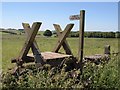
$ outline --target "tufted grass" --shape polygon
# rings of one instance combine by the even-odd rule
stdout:
[[[3,34],[2,37],[2,67],[3,71],[7,71],[6,70],[15,66],[16,65],[11,63],[11,58],[17,57],[18,56],[23,45],[26,37],[23,35],[17,35]],[[118,52],[118,39],[114,38],[85,38],[84,49],[84,56],[88,55],[99,54],[103,54],[104,52],[104,46],[109,44],[111,47],[111,52]],[[45,37],[38,35],[36,38],[37,43],[41,52],[49,51],[53,51],[52,50],[54,47],[58,39],[57,37]],[[70,46],[73,53],[77,58],[78,56],[78,45],[79,39],[77,38],[67,38],[67,40]],[[63,52],[65,51],[61,48],[60,51]]]

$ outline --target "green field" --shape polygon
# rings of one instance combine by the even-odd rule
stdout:
[[[24,42],[26,37],[23,35],[17,35],[3,34],[2,37],[2,65],[3,71],[5,71],[9,68],[14,67],[14,64],[11,63],[11,58],[14,58],[18,56],[22,47],[23,47]],[[106,38],[108,39],[102,38],[85,38],[84,49],[84,56],[88,55],[99,54],[103,54],[104,52],[104,46],[109,44],[111,47],[111,52],[118,52],[118,39],[114,38]],[[40,36],[39,34],[36,38],[37,42],[41,52],[48,51],[52,51],[52,50],[54,47],[58,38],[52,37],[40,37]],[[67,40],[69,44],[74,55],[77,57],[78,49],[78,45],[79,39],[77,38],[67,38]],[[65,51],[61,48],[60,51],[63,52]]]
[[[116,89],[114,88],[118,89],[120,81],[118,73],[119,71],[118,72],[119,55],[115,55],[111,54],[110,57],[111,58],[109,62],[103,61],[102,61],[100,65],[95,65],[94,63],[88,62],[84,64],[83,70],[83,74],[79,76],[82,77],[79,79],[77,78],[78,76],[72,77],[67,76],[69,75],[71,75],[73,71],[74,72],[78,75],[81,73],[80,71],[75,69],[70,71],[64,72],[66,65],[65,63],[61,70],[58,69],[53,67],[52,69],[47,68],[49,65],[46,68],[46,65],[42,66],[44,67],[44,69],[39,71],[39,70],[29,65],[29,68],[27,73],[23,73],[23,74],[17,77],[9,73],[8,69],[11,68],[16,67],[14,66],[16,65],[11,63],[11,58],[17,58],[25,41],[25,38],[27,38],[23,35],[19,35],[3,34],[2,37],[2,65],[3,73],[2,84],[4,88],[17,88],[17,90],[19,90],[18,88],[28,88],[85,88],[86,86],[89,88],[95,88],[100,89],[98,88],[109,89],[109,88]],[[97,54],[104,54],[104,46],[109,44],[111,47],[111,53],[116,52],[118,52],[118,39],[114,38],[85,38],[84,47],[84,56],[92,55]],[[50,51],[53,49],[56,43],[58,38],[56,37],[44,37],[40,35],[37,35],[36,40],[40,49],[41,52]],[[67,38],[67,40],[69,44],[74,55],[77,57],[78,47],[79,38]],[[61,47],[60,52],[64,52],[64,51]],[[32,51],[28,52],[31,53],[31,52]],[[52,74],[52,78],[51,76]]]

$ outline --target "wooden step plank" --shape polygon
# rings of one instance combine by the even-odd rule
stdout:
[[[43,56],[44,60],[49,60],[52,59],[50,60],[55,59],[63,58],[72,57],[72,55],[60,54],[61,53],[48,52],[42,52],[41,55]],[[33,57],[33,54],[31,53],[26,56],[30,56]]]
[[[42,52],[41,54],[45,62],[50,61],[48,60],[52,60],[58,61],[56,60],[61,59],[73,57],[72,55],[60,54],[61,53],[48,52]],[[23,58],[25,63],[32,62],[36,61],[34,60],[34,56],[33,53],[29,53],[28,55],[27,53],[27,56]],[[16,59],[12,59],[11,62],[14,63],[16,62]],[[55,61],[53,61],[53,62],[54,62]]]
[[[98,54],[94,54],[96,55],[89,56],[85,56],[84,59],[87,60],[93,61],[103,59],[109,59],[109,55],[105,54],[104,55]]]

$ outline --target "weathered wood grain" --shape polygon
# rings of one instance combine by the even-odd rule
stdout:
[[[63,32],[62,33],[60,38],[59,36],[59,39],[54,49],[53,48],[53,52],[58,52],[58,51],[66,38],[71,30],[73,28],[74,24],[68,24]],[[58,29],[57,28],[57,30],[58,30]],[[68,48],[67,47],[67,49],[68,49]]]
[[[38,22],[37,22],[33,23],[33,25],[32,30],[29,37],[28,36],[21,51],[19,57],[19,59],[21,59],[26,56],[27,56],[27,54],[33,42],[38,31],[42,23]]]
[[[50,60],[60,59],[63,58],[72,57],[72,55],[60,54],[61,53],[49,52],[41,52],[41,54],[43,58],[45,61]],[[33,57],[33,54],[31,53],[29,54],[28,55],[28,56]]]
[[[110,56],[110,45],[105,45],[104,54],[109,54]]]
[[[84,41],[84,31],[85,17],[85,10],[81,10],[80,13],[80,20],[79,33],[79,43],[78,56],[78,62],[80,63],[81,73],[82,75],[82,73],[83,69],[82,71],[83,65],[82,66],[83,60],[83,55]]]
[[[39,63],[43,65],[44,63],[42,56],[37,44],[36,40],[34,40],[31,46],[31,47],[35,60],[36,63]],[[30,34],[32,31],[29,24],[27,23],[22,23],[23,26],[26,34],[28,38],[30,35]]]
[[[62,45],[67,55],[68,54],[69,55],[73,55],[69,45],[67,41],[66,40],[65,38]],[[62,34],[62,30],[60,26],[61,25],[56,24],[53,24],[56,31],[59,39],[61,38]],[[54,52],[59,52],[55,50]]]

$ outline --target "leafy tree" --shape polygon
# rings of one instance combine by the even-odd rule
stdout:
[[[43,34],[45,36],[52,36],[52,32],[50,30],[46,30]]]

